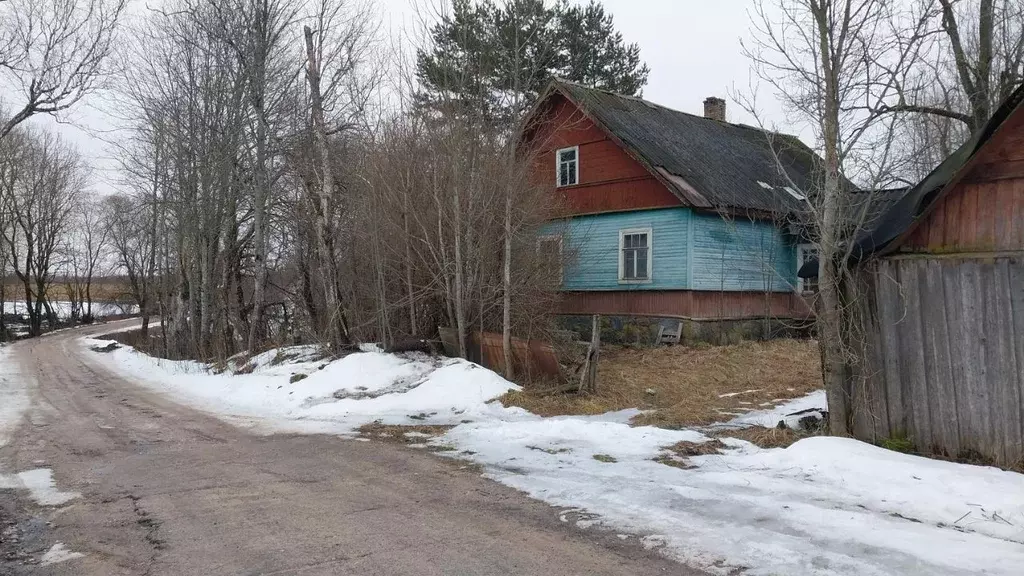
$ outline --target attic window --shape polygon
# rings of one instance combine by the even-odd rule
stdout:
[[[806,196],[793,188],[788,186],[784,188],[791,196],[798,200],[803,201],[807,200]]]
[[[757,181],[757,182],[761,187],[765,189],[772,190],[773,186],[765,182],[761,181]]]
[[[556,186],[561,187],[575,185],[579,182],[579,152],[578,147],[563,148],[556,151]]]

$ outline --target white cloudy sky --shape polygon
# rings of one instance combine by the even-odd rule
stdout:
[[[750,20],[748,12],[755,0],[604,0],[605,8],[614,15],[616,25],[627,41],[639,44],[642,57],[650,67],[649,83],[644,90],[645,98],[666,106],[691,113],[702,113],[704,97],[714,95],[729,99],[729,121],[750,123],[754,120],[731,100],[738,93],[749,93],[754,82],[749,63],[742,53],[741,39],[749,38]],[[92,161],[95,169],[95,190],[103,194],[116,186],[117,177],[116,164],[101,136],[110,126],[97,108],[102,103],[98,97],[63,117],[64,122],[58,124],[48,119],[37,119],[32,122],[53,126],[75,142]],[[403,27],[415,26],[418,16],[413,4],[417,0],[370,0],[375,2],[385,31],[398,36]],[[800,132],[797,127],[787,126],[779,105],[768,90],[761,88],[758,95],[758,105],[767,120],[790,132]],[[160,0],[134,0],[136,9]],[[10,94],[8,86],[0,94]]]

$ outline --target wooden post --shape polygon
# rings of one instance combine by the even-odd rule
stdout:
[[[598,388],[597,385],[597,371],[599,359],[600,345],[600,315],[592,315],[592,330],[591,341],[581,373],[579,392],[596,393]]]

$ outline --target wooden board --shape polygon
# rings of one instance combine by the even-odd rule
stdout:
[[[865,378],[867,392],[878,395],[861,398],[853,407],[867,414],[855,414],[855,434],[862,439],[876,441],[884,434],[909,436],[921,451],[964,457],[978,455],[1009,466],[1024,460],[1024,259],[1017,257],[967,258],[944,257],[931,259],[888,259],[876,264],[870,275],[875,316],[866,322],[869,352],[864,374],[880,376]],[[866,424],[877,413],[887,414],[887,426]]]

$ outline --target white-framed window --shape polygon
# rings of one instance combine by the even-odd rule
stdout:
[[[555,285],[561,285],[563,281],[563,248],[562,237],[559,235],[545,235],[537,238],[536,249],[543,271],[551,276]]]
[[[556,183],[557,187],[569,186],[578,184],[579,180],[579,146],[560,149],[556,151]]]
[[[649,283],[652,279],[652,259],[653,237],[652,228],[620,229],[619,236],[619,283]]]
[[[807,261],[818,258],[818,249],[816,245],[812,244],[801,244],[797,246],[797,271],[799,271]],[[817,291],[818,287],[818,282],[817,278],[803,278],[797,277],[797,291],[801,293]]]

